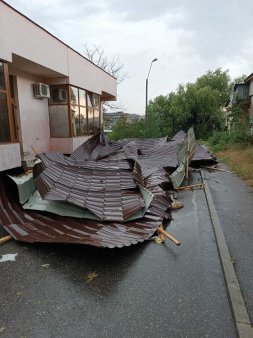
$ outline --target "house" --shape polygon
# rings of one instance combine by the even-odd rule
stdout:
[[[245,83],[235,83],[232,88],[230,95],[227,101],[223,110],[224,112],[225,120],[228,130],[230,130],[232,121],[232,117],[231,113],[232,107],[236,104],[240,104],[241,107],[245,115],[248,116],[250,111],[250,87],[248,83],[244,82]]]
[[[25,163],[34,160],[35,153],[44,152],[51,150],[66,154],[70,154],[83,142],[102,127],[102,117],[101,102],[116,100],[117,90],[116,79],[98,67],[82,55],[3,1],[0,1],[0,133],[0,171],[18,167]]]
[[[249,115],[252,122],[253,120],[253,73],[252,73],[245,79],[244,83],[249,86]]]

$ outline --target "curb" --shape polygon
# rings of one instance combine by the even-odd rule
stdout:
[[[234,319],[238,337],[247,338],[253,338],[253,328],[251,324],[250,320],[241,291],[240,287],[234,268],[230,254],[228,248],[221,226],[219,219],[212,197],[207,181],[205,179],[205,173],[202,169],[201,172],[202,179],[205,184],[204,189],[207,203],[212,223],[217,245],[218,250],[223,271],[224,275],[225,283],[227,288],[228,296],[230,303],[231,309]]]

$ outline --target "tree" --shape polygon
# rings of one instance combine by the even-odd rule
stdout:
[[[113,125],[112,131],[109,135],[109,139],[117,140],[125,138],[144,138],[145,136],[145,128],[144,119],[139,120],[141,121],[128,122],[126,118],[123,117],[118,120],[114,126]]]
[[[86,44],[85,46],[85,50],[84,52],[87,58],[102,69],[104,70],[114,77],[117,78],[117,84],[119,84],[123,81],[128,77],[127,73],[123,71],[124,66],[121,62],[119,56],[114,56],[110,58],[106,57],[104,49],[100,46],[94,45],[91,47]]]
[[[107,57],[103,48],[100,46],[95,45],[89,46],[86,43],[84,53],[87,58],[88,59],[99,67],[104,70],[117,79],[117,84],[119,84],[125,80],[128,76],[128,74],[127,73],[123,71],[124,66],[121,62],[119,56],[114,56],[110,58]],[[107,109],[117,110],[120,109],[123,109],[122,105],[117,102],[106,101],[102,102],[102,104],[104,113]]]
[[[149,103],[148,113],[154,113],[159,124],[160,135],[166,135],[170,137],[181,129],[186,130],[192,126],[194,126],[196,137],[201,138],[207,138],[215,130],[222,129],[224,122],[223,114],[221,110],[221,106],[226,100],[229,94],[230,88],[230,78],[227,70],[223,71],[219,68],[214,71],[209,71],[205,74],[197,79],[194,83],[188,83],[184,85],[179,85],[176,91],[166,96],[159,96]]]

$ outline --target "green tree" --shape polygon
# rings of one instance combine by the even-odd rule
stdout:
[[[109,134],[109,138],[113,140],[117,140],[125,138],[144,138],[145,136],[145,129],[144,118],[139,121],[137,120],[133,122],[128,122],[126,118],[120,118],[113,127],[111,133]]]
[[[149,103],[148,111],[154,113],[159,124],[160,135],[166,135],[171,136],[181,129],[186,130],[192,126],[194,127],[196,136],[199,138],[207,138],[214,130],[218,130],[222,128],[224,124],[223,114],[221,110],[221,106],[226,100],[229,94],[230,88],[230,78],[227,70],[223,71],[219,68],[214,71],[209,71],[205,74],[197,79],[194,83],[188,83],[184,85],[180,84],[175,92],[173,92],[166,96],[159,96]]]

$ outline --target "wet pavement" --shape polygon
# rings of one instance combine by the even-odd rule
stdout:
[[[77,245],[35,244],[29,245],[12,241],[0,246],[0,255],[17,253],[16,260],[0,263],[0,306],[1,310],[0,323],[0,337],[23,338],[65,337],[69,338],[92,337],[235,337],[235,331],[211,223],[203,190],[181,191],[178,198],[185,203],[184,209],[173,212],[174,220],[167,230],[183,242],[179,248],[169,242],[160,245],[150,241],[126,248],[118,249],[100,249],[93,247]]]
[[[253,221],[252,217],[253,203],[253,189],[246,185],[244,181],[240,179],[237,175],[223,172],[211,172],[205,171],[207,180],[220,221],[221,225],[229,250],[234,262],[234,266],[236,273],[251,321],[253,324],[253,238]]]

